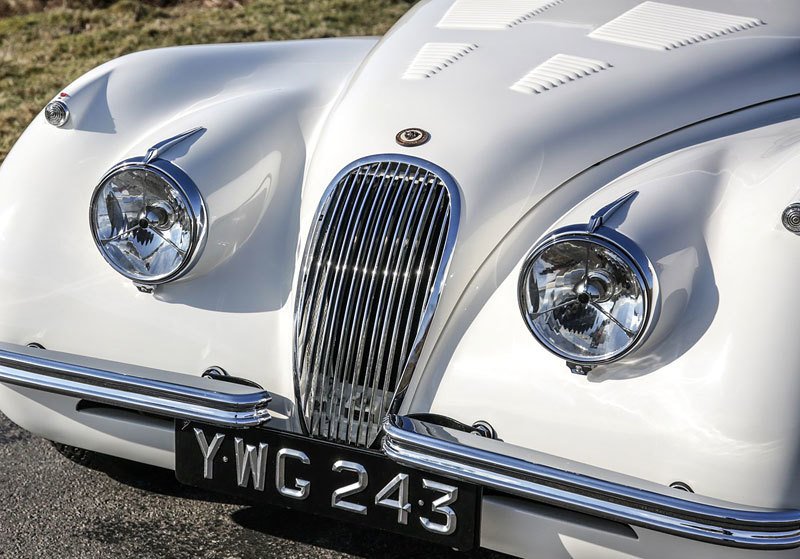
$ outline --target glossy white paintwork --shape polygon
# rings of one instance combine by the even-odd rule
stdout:
[[[800,310],[791,295],[800,269],[800,239],[780,227],[780,213],[788,202],[800,200],[800,109],[796,101],[777,102],[702,123],[712,117],[800,93],[800,16],[793,1],[683,0],[670,3],[757,18],[767,24],[665,52],[588,38],[598,27],[638,4],[637,0],[565,0],[512,27],[496,30],[438,27],[452,0],[422,2],[378,43],[372,38],[165,49],[136,54],[105,64],[65,88],[73,119],[60,130],[37,117],[0,169],[0,340],[15,343],[38,342],[51,349],[198,375],[212,364],[260,383],[274,395],[271,411],[281,427],[295,429],[292,365],[293,302],[300,255],[322,192],[336,173],[354,159],[379,153],[402,153],[427,159],[450,171],[462,193],[461,226],[447,282],[403,412],[436,411],[466,422],[489,419],[505,441],[661,483],[683,480],[703,494],[749,505],[800,508],[798,409],[800,359],[792,326]],[[578,377],[538,345],[524,326],[515,300],[519,263],[538,238],[559,225],[582,223],[599,207],[634,188],[641,194],[612,224],[638,242],[654,261],[661,289],[659,321],[646,346],[618,364]],[[209,239],[197,266],[183,279],[144,295],[108,266],[91,242],[87,206],[96,183],[108,168],[164,139],[197,126],[208,130],[166,154],[195,180],[209,208]],[[0,386],[0,409],[20,425],[53,440],[172,468],[173,438],[170,428],[75,410],[74,399]],[[556,548],[575,557],[599,557],[599,547],[624,556],[660,557],[676,538],[641,531],[638,546],[608,543],[600,528],[576,536],[561,525],[541,544],[519,509],[518,524],[504,520],[516,505],[488,503],[484,517],[484,544],[523,556]],[[601,61],[609,67],[537,94],[511,87],[557,54]],[[431,43],[476,45],[426,79],[403,79],[420,50]],[[400,148],[393,137],[410,125],[429,130],[432,141],[418,148]],[[720,548],[682,541],[678,557],[707,555]]]
[[[525,504],[500,496],[488,496],[483,499],[481,546],[528,559],[795,559],[798,555],[797,550],[759,551],[723,547],[680,538],[642,528],[625,526],[593,517],[537,503]]]
[[[564,362],[535,342],[518,316],[517,289],[518,265],[505,277],[485,278],[497,288],[463,335],[435,392],[432,411],[470,422],[483,418],[491,423],[505,441],[662,483],[684,481],[700,494],[763,507],[797,507],[800,502],[800,480],[797,475],[799,408],[796,402],[800,379],[789,372],[800,370],[800,355],[793,349],[796,332],[789,326],[800,311],[800,302],[791,296],[800,270],[800,258],[790,256],[799,249],[800,239],[780,225],[780,210],[798,197],[800,121],[794,120],[679,151],[641,167],[597,192],[553,225],[585,224],[593,212],[633,189],[640,192],[628,208],[612,217],[611,226],[637,242],[654,264],[660,287],[660,312],[652,335],[639,350],[616,364],[597,368],[586,377],[570,374]]]
[[[208,366],[221,365],[232,375],[250,377],[271,388],[274,410],[285,415],[291,408],[291,301],[298,244],[302,178],[322,120],[345,82],[375,41],[369,38],[328,41],[180,48],[143,52],[106,64],[66,88],[74,117],[63,130],[49,126],[40,115],[22,137],[0,170],[0,249],[4,265],[0,273],[0,284],[5,293],[0,304],[0,331],[4,340],[14,343],[38,342],[49,348],[200,375]],[[153,295],[139,293],[130,282],[112,271],[95,248],[90,249],[88,202],[103,171],[129,156],[142,155],[154,143],[199,125],[208,129],[167,154],[192,177],[204,196],[209,216],[208,241],[196,267],[183,280],[161,288]],[[8,415],[25,423],[26,406],[7,410]]]

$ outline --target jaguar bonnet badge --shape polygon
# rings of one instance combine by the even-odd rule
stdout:
[[[396,140],[399,145],[406,147],[414,147],[422,145],[429,141],[430,135],[428,132],[420,128],[408,128],[400,131],[396,136]]]

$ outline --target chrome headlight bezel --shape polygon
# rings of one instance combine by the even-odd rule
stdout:
[[[169,161],[161,159],[150,160],[146,157],[135,157],[123,161],[112,167],[102,178],[92,192],[89,210],[89,224],[93,239],[98,250],[105,260],[114,270],[138,285],[155,286],[174,281],[186,275],[198,261],[207,237],[207,213],[204,200],[194,181],[181,169]],[[190,212],[191,226],[191,240],[184,259],[176,269],[164,274],[145,277],[134,276],[122,267],[109,256],[103,246],[95,222],[98,194],[110,179],[122,173],[135,170],[142,170],[155,174],[181,195],[182,201]]]
[[[519,274],[517,291],[519,308],[525,324],[534,337],[545,349],[570,363],[593,366],[615,362],[625,357],[640,346],[650,334],[654,324],[655,304],[658,299],[658,286],[657,277],[651,262],[639,246],[629,238],[615,230],[604,226],[589,231],[585,224],[568,226],[555,230],[534,246],[524,260]],[[532,317],[527,312],[526,292],[529,275],[535,262],[545,251],[559,243],[568,241],[587,242],[594,243],[614,253],[629,267],[637,281],[643,295],[644,317],[642,326],[626,347],[611,355],[600,358],[590,358],[568,353],[540,335],[534,326]]]

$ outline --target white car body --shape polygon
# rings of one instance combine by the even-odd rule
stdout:
[[[71,119],[59,129],[38,115],[0,169],[0,350],[21,355],[78,356],[197,376],[214,364],[259,384],[271,393],[269,427],[301,433],[295,390],[294,331],[296,292],[309,233],[330,180],[355,160],[387,153],[430,161],[454,177],[461,203],[456,242],[441,293],[397,415],[433,413],[471,425],[480,419],[490,423],[502,440],[442,436],[499,456],[665,497],[661,510],[620,506],[618,499],[534,481],[489,479],[465,466],[451,470],[412,457],[414,443],[390,432],[384,448],[398,462],[470,479],[498,491],[483,496],[480,544],[520,557],[800,557],[800,353],[797,342],[800,237],[784,228],[780,213],[800,198],[800,13],[795,0],[669,0],[668,5],[632,0],[433,0],[416,5],[385,37],[169,48],[133,54],[100,66],[64,89]],[[586,223],[596,211],[634,189],[640,193],[612,227],[636,242],[652,263],[659,283],[653,330],[645,342],[622,360],[577,376],[532,337],[520,315],[517,286],[522,261],[538,241],[560,226]],[[196,266],[183,278],[144,294],[111,268],[95,248],[86,218],[92,191],[109,168],[197,125],[206,131],[165,155],[193,179],[207,204],[208,238]],[[0,367],[0,410],[17,424],[53,441],[168,468],[175,468],[174,430],[169,422],[104,410],[77,410],[78,397],[13,380],[7,353]],[[534,71],[557,54],[600,65],[543,86]],[[396,134],[411,126],[430,132],[430,141],[414,148],[397,145]],[[674,498],[699,514],[676,514]],[[689,485],[694,495],[668,487],[676,481]],[[731,512],[715,529],[711,515]],[[22,348],[29,343],[42,344],[46,354]]]

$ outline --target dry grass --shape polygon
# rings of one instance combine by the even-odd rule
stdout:
[[[107,8],[119,0],[0,0],[0,17],[23,15],[57,9],[100,9]],[[179,5],[193,5],[199,7],[229,7],[240,6],[253,0],[146,0],[138,3],[156,7],[167,7]]]
[[[148,2],[92,0],[0,0],[0,163],[15,140],[43,105],[66,85],[91,68],[109,59],[139,50],[172,45],[381,34],[408,9],[414,0],[152,0]]]

